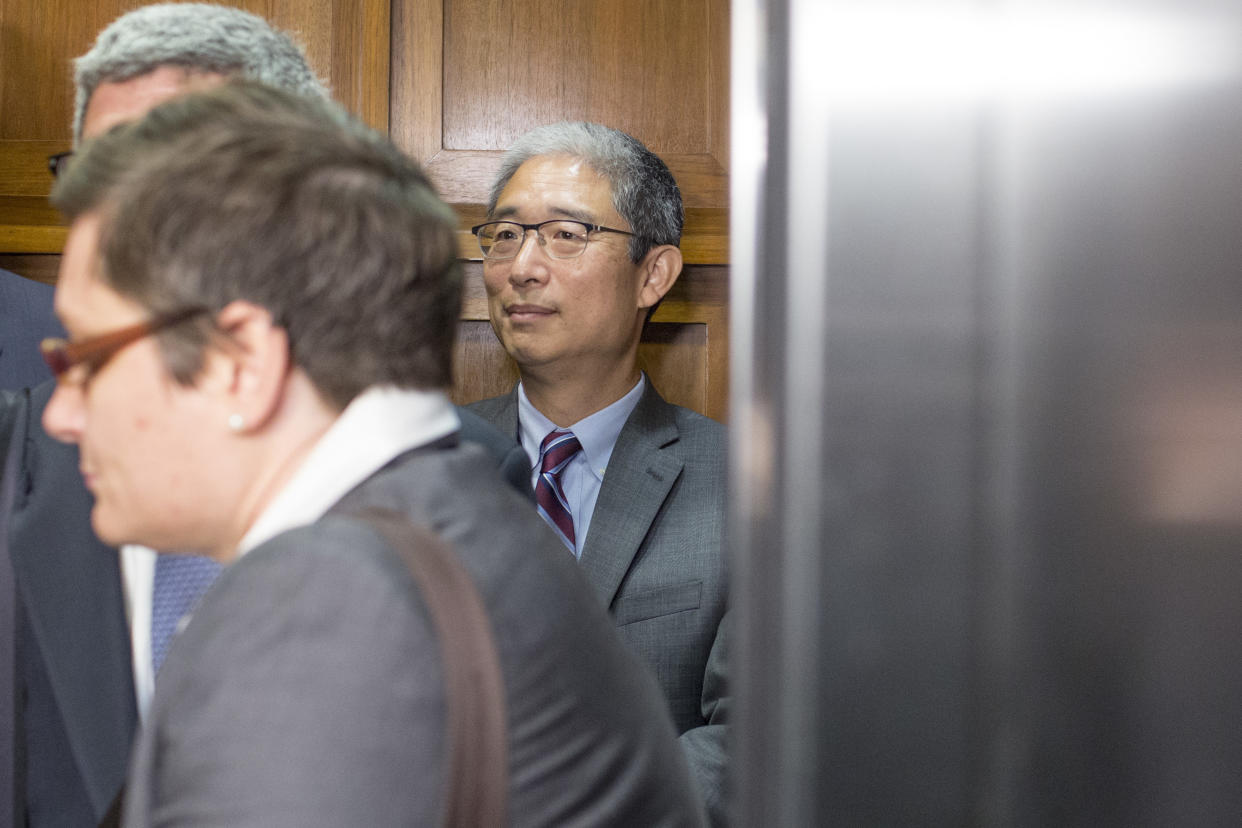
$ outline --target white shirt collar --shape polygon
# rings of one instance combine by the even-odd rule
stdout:
[[[373,387],[363,392],[351,402],[315,445],[284,488],[279,491],[244,536],[238,547],[238,557],[282,532],[315,522],[354,487],[406,450],[429,443],[460,430],[460,420],[445,393],[398,389],[391,387]]]
[[[645,383],[645,374],[640,374],[638,382],[626,395],[603,409],[593,413],[573,424],[567,430],[572,431],[582,447],[582,455],[596,480],[602,480],[620,432],[642,396]],[[533,471],[539,464],[540,445],[545,436],[558,427],[534,407],[526,395],[520,382],[518,388],[518,415],[520,440],[530,459]]]

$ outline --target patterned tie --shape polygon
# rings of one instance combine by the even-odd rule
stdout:
[[[221,571],[221,565],[212,559],[200,556],[159,554],[156,560],[153,590],[151,629],[151,653],[154,672],[158,673],[182,618],[192,612],[198,601]]]
[[[535,490],[539,513],[558,534],[571,552],[575,552],[575,535],[573,519],[565,497],[560,478],[562,471],[581,449],[578,439],[569,431],[554,430],[545,437],[540,447],[541,467]]]

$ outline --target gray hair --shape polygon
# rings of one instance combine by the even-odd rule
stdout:
[[[311,69],[303,51],[290,34],[276,29],[262,18],[239,9],[203,3],[164,3],[139,8],[117,18],[101,32],[90,50],[75,61],[75,83],[74,144],[81,144],[83,123],[90,98],[100,83],[126,81],[165,66],[180,66],[190,73],[214,73],[242,77],[300,94],[327,97],[327,90]]]
[[[72,220],[91,212],[100,217],[97,278],[156,315],[191,307],[216,312],[237,299],[264,307],[287,334],[292,359],[325,398],[342,408],[364,389],[379,385],[437,390],[451,385],[452,348],[462,299],[455,216],[435,192],[421,168],[380,135],[350,117],[334,103],[236,79],[205,91],[176,97],[152,109],[145,117],[90,140],[52,190],[52,202]],[[205,349],[221,335],[209,318],[158,333],[164,363],[176,381],[192,385],[201,371]]]
[[[589,122],[560,122],[535,128],[519,137],[503,157],[497,178],[489,195],[488,214],[493,215],[500,195],[520,166],[530,159],[542,156],[563,155],[584,160],[611,184],[613,206],[636,235],[630,240],[629,255],[636,264],[654,247],[662,245],[679,245],[684,222],[684,212],[679,187],[665,163],[637,139],[616,129]]]

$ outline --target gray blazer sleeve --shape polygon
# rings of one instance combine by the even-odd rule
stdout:
[[[496,462],[501,477],[518,492],[533,502],[534,496],[531,486],[532,469],[529,458],[513,436],[505,434],[478,414],[459,406],[456,410],[461,422],[461,440],[478,444],[485,448]]]
[[[287,534],[242,559],[224,573],[171,652],[161,671],[161,687],[132,764],[125,825],[279,826],[338,825],[395,826],[436,824],[439,804],[443,696],[436,643],[418,606],[412,604],[377,536],[357,523],[337,522]]]
[[[704,672],[702,695],[702,712],[705,724],[690,728],[680,735],[679,740],[689,765],[692,777],[703,801],[711,826],[725,826],[729,824],[726,794],[728,725],[731,717],[731,694],[726,682],[726,633],[730,617],[727,612],[718,628]]]
[[[665,402],[650,385],[621,432],[607,470],[581,560],[582,569],[610,609],[624,639],[652,668],[668,701],[692,775],[713,824],[724,825],[727,769],[725,743],[730,710],[726,663],[727,571],[724,549],[724,485],[726,465],[726,431],[719,423]]]

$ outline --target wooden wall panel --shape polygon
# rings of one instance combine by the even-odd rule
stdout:
[[[639,362],[641,367],[653,380],[657,388],[675,403],[699,411],[707,411],[709,407],[710,379],[708,375],[709,325],[705,322],[657,322],[653,320],[648,326],[640,345]]]
[[[0,75],[0,140],[70,140],[73,97],[70,61],[90,48],[100,30],[122,13],[146,4],[146,0],[96,0],[88,4],[78,0],[1,0],[0,11],[0,59],[4,70]],[[297,36],[317,73],[331,85],[335,97],[373,126],[386,129],[388,105],[389,7],[387,0],[217,0],[255,13]]]
[[[655,314],[640,346],[639,360],[667,400],[697,411],[722,422],[727,420],[728,388],[728,268],[723,266],[692,266],[687,268]]]
[[[261,15],[300,37],[312,62],[339,100],[373,126],[389,130],[395,141],[423,163],[460,216],[459,239],[469,278],[458,349],[456,400],[468,401],[508,390],[517,373],[489,330],[476,245],[466,228],[482,220],[484,199],[501,152],[514,137],[540,123],[580,117],[616,126],[639,137],[668,162],[681,187],[688,211],[682,249],[689,267],[649,327],[639,357],[666,397],[723,421],[727,399],[728,105],[729,0],[542,0],[536,5],[494,0],[224,0]],[[48,282],[54,277],[65,232],[45,199],[51,183],[45,156],[70,146],[72,99],[69,59],[85,51],[103,26],[144,0],[0,0],[0,266]]]
[[[0,0],[0,253],[57,253],[65,238],[56,213],[45,202],[52,183],[45,164],[46,155],[70,148],[73,101],[71,60],[89,49],[99,31],[123,12],[145,4],[144,0],[98,0],[89,4],[75,0]],[[229,3],[260,15],[300,38],[317,73],[329,84],[338,100],[373,126],[385,130],[388,124],[389,30],[389,0],[225,0]]]
[[[520,134],[545,122],[580,119],[599,121],[637,136],[668,163],[682,190],[688,214],[681,247],[689,267],[648,328],[639,357],[665,397],[723,421],[726,417],[728,358],[727,340],[729,0],[543,0],[535,4],[506,0],[393,0],[390,134],[396,143],[425,165],[443,195],[458,211],[460,254],[468,261],[468,291],[458,341],[455,399],[462,403],[506,391],[516,380],[516,370],[491,333],[482,292],[478,248],[467,228],[484,220],[487,193],[503,150]]]
[[[394,0],[391,135],[399,145],[425,164],[444,197],[466,212],[484,202],[501,153],[517,136],[536,125],[562,119],[588,119],[631,132],[665,159],[679,182],[688,208],[685,253],[691,264],[726,263],[728,136],[728,0],[545,0],[537,4],[520,4],[499,0]]]
[[[451,396],[455,403],[464,404],[504,393],[513,387],[519,378],[515,364],[498,344],[484,310],[480,320],[477,311],[464,313],[459,325],[454,357],[454,385]]]
[[[709,53],[697,47],[710,1],[668,2],[664,0],[545,0],[534,7],[490,0],[452,0],[444,3],[443,148],[450,150],[503,150],[521,133],[541,124],[560,119],[600,121],[641,137],[663,155],[707,154],[709,127]],[[680,117],[668,118],[673,101]]]

